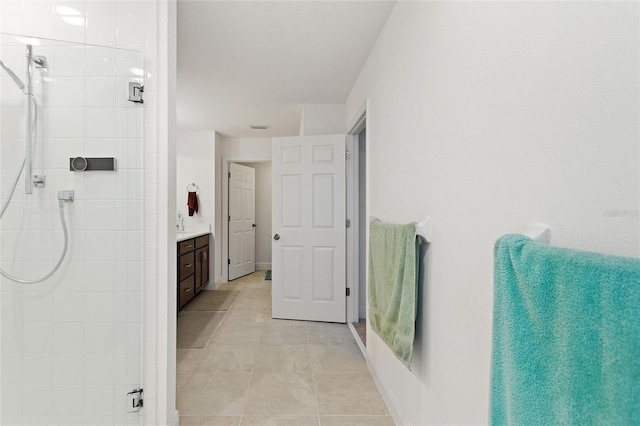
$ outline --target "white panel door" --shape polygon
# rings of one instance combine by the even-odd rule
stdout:
[[[346,250],[345,135],[272,138],[272,233],[272,317],[279,318],[345,323],[346,315]]]
[[[229,190],[229,204],[228,251],[229,255],[228,268],[229,281],[234,279],[255,272],[255,169],[235,163],[230,163]]]

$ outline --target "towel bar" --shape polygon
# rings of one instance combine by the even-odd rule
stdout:
[[[431,243],[431,218],[427,217],[423,221],[416,223],[416,235],[420,237],[424,243]]]
[[[423,243],[431,243],[431,218],[427,217],[421,221],[416,223],[416,236],[420,237]],[[371,216],[370,219],[381,219],[374,217],[376,216]]]
[[[549,244],[551,240],[551,229],[548,225],[542,224],[529,224],[523,232],[523,235],[527,236],[533,240],[539,242],[546,244]]]

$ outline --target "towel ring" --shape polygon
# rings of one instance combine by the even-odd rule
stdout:
[[[196,193],[197,192],[199,191],[199,186],[194,183],[192,183],[187,186],[187,190],[188,192],[192,192],[192,188],[194,188]]]

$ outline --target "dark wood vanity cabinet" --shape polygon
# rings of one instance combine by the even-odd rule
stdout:
[[[178,256],[178,309],[180,309],[194,297],[208,284],[209,278],[209,234],[178,242],[177,250]]]

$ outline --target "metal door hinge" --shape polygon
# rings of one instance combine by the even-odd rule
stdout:
[[[230,214],[228,217],[228,221],[230,222]]]
[[[132,102],[139,103],[144,103],[142,95],[144,92],[144,86],[137,82],[129,82],[128,87],[128,100]]]
[[[228,261],[228,265],[232,264],[231,263],[229,258]]]
[[[347,287],[346,290],[346,296],[350,296],[350,288]]]
[[[128,395],[126,396],[127,400],[126,403],[127,407],[127,412],[132,413],[139,412],[143,405],[143,389],[136,389],[126,394]]]
[[[350,228],[351,227],[351,223],[350,219],[347,219],[346,222],[346,228]]]

